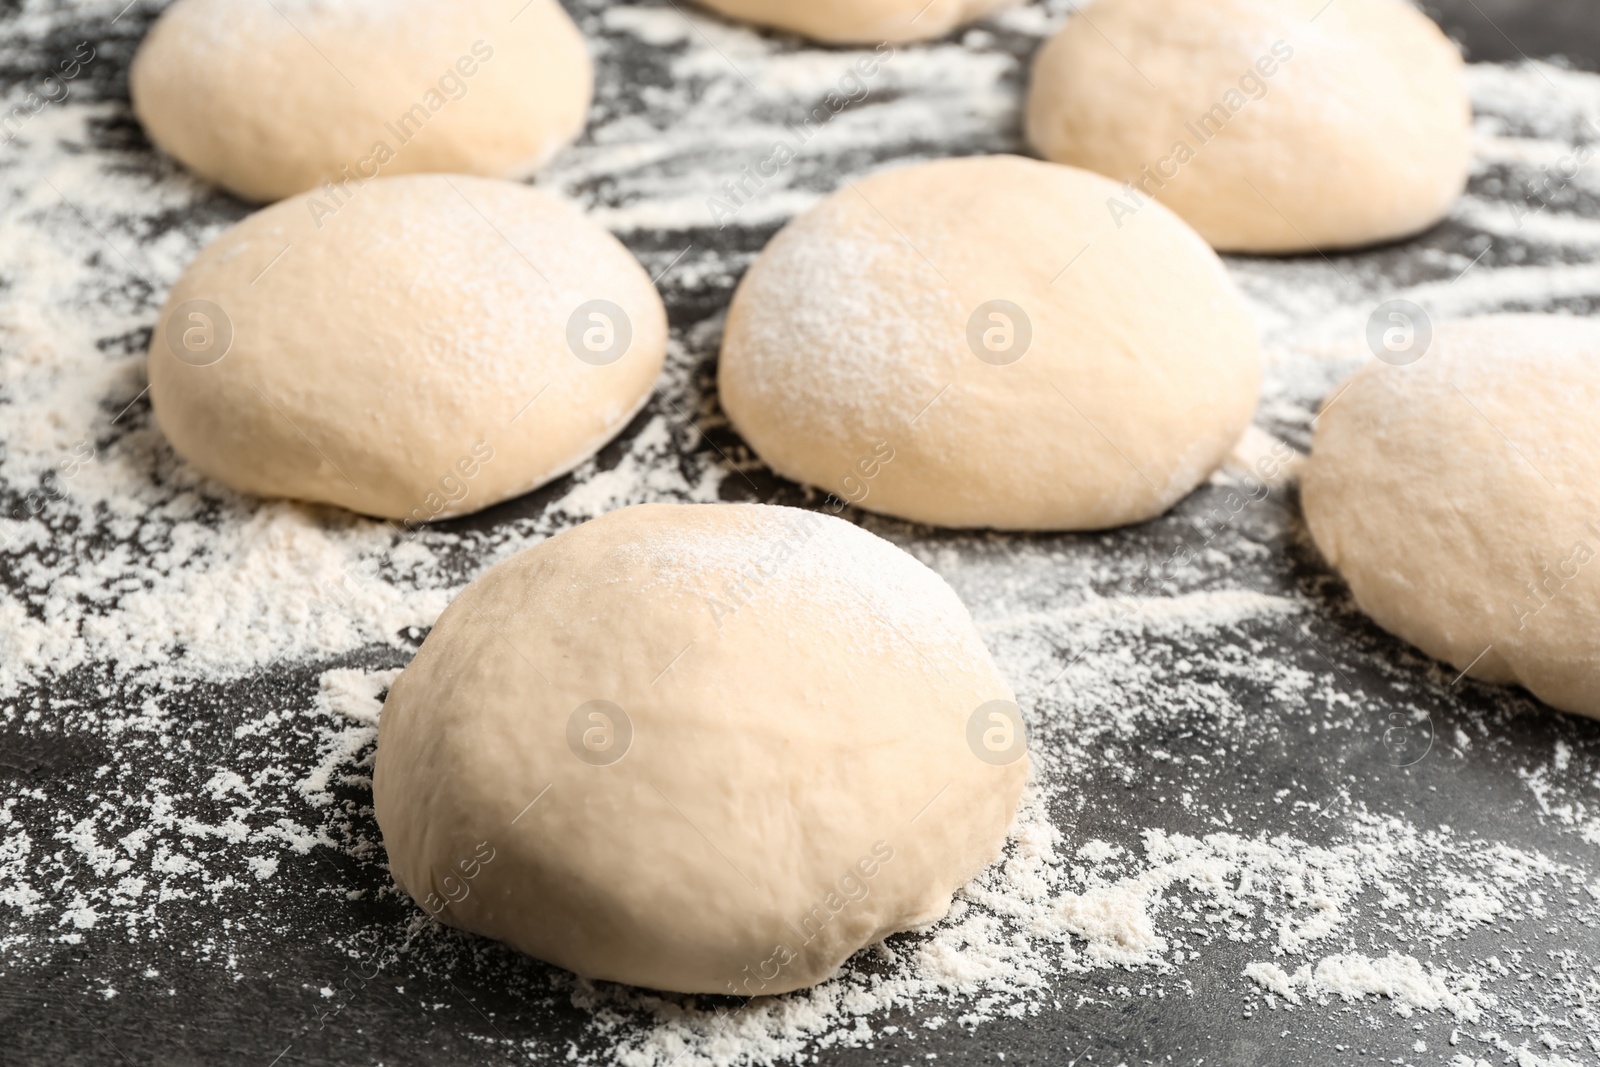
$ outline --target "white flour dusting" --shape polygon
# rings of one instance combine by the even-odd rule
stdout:
[[[0,970],[15,977],[105,935],[179,946],[189,962],[240,978],[255,968],[253,940],[286,934],[267,917],[361,898],[318,855],[370,867],[383,861],[366,794],[380,698],[424,630],[466,581],[501,558],[575,523],[631,502],[744,498],[757,471],[726,462],[708,374],[729,286],[770,229],[875,160],[1014,149],[1025,50],[999,46],[1048,33],[1060,6],[1024,6],[953,42],[896,49],[859,105],[841,114],[738,215],[739,243],[698,248],[716,183],[765,152],[791,111],[809,109],[864,52],[797,48],[672,8],[616,5],[582,20],[604,63],[611,50],[647,46],[663,74],[626,100],[602,83],[592,130],[539,183],[577,199],[634,246],[679,309],[660,395],[627,436],[530,507],[503,508],[489,525],[396,538],[390,527],[328,509],[246,499],[195,477],[165,445],[141,397],[146,334],[167,288],[194,253],[239,214],[168,164],[152,172],[144,147],[98,134],[126,105],[77,95],[34,114],[0,162],[0,488],[0,720],[49,750],[86,736],[97,746],[94,796],[68,796],[38,776],[0,801]],[[1565,772],[1571,751],[1516,771],[1539,822],[1565,846],[1562,854],[1441,825],[1424,802],[1404,811],[1372,811],[1346,791],[1250,779],[1236,760],[1242,741],[1282,731],[1362,732],[1381,708],[1340,682],[1350,663],[1326,651],[1306,587],[1265,577],[1291,535],[1286,474],[1241,508],[1135,532],[1132,552],[1103,539],[937,537],[880,519],[861,519],[944,575],[963,597],[1029,717],[1037,771],[1002,862],[971,884],[937,928],[865,950],[829,983],[784,997],[721,1004],[550,975],[543,990],[585,1011],[584,1031],[561,1055],[634,1067],[798,1061],[830,1048],[898,1043],[920,1059],[919,1035],[1107,1005],[1222,996],[1247,1018],[1360,1017],[1372,1032],[1403,1032],[1417,1063],[1600,1063],[1600,992],[1592,969],[1556,934],[1600,922],[1600,806]],[[1443,319],[1510,307],[1593,307],[1600,294],[1600,229],[1578,218],[1571,196],[1600,197],[1595,165],[1519,226],[1508,189],[1600,133],[1600,78],[1543,64],[1470,68],[1478,119],[1478,180],[1454,217],[1481,242],[1339,258],[1230,260],[1268,342],[1269,378],[1257,429],[1215,486],[1238,486],[1281,437],[1302,444],[1315,402],[1360,355],[1365,316],[1383,299],[1412,298]],[[402,928],[350,926],[339,947],[357,958],[446,974],[473,948],[416,912]],[[1427,718],[1428,694],[1447,687],[1421,662],[1381,676],[1399,706]],[[1438,762],[1494,747],[1493,723],[1482,720],[1429,739]],[[1098,815],[1133,788],[1152,796],[1165,817],[1141,828],[1107,826]],[[139,771],[152,751],[204,770],[192,785]],[[189,923],[190,904],[256,913],[224,931]],[[1196,799],[1193,781],[1238,775],[1238,804]],[[296,671],[317,683],[256,698],[259,680]],[[133,972],[102,980],[105,997],[122,984],[165,980]],[[1515,993],[1541,1005],[1537,1017],[1505,1007]],[[37,32],[33,12],[12,29]]]

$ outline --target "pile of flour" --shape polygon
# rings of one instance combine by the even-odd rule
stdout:
[[[327,509],[243,498],[197,478],[165,446],[144,398],[143,347],[165,291],[197,250],[245,211],[110,130],[128,121],[126,105],[85,83],[30,117],[0,161],[0,722],[42,749],[86,736],[107,753],[92,795],[71,794],[38,777],[0,803],[0,962],[15,979],[100,938],[143,938],[222,972],[249,973],[253,937],[281,936],[307,870],[332,848],[369,875],[368,887],[330,883],[313,904],[338,910],[351,894],[393,895],[362,800],[381,696],[423,632],[464,583],[501,558],[585,519],[633,502],[768,498],[773,482],[726,431],[715,406],[711,369],[730,286],[774,228],[854,174],[900,159],[1018,149],[1017,108],[1028,55],[1064,14],[1059,4],[1025,6],[948,43],[898,49],[854,101],[720,230],[708,201],[832,88],[861,54],[768,39],[670,5],[587,7],[579,20],[598,51],[600,96],[589,134],[539,181],[580,202],[633,247],[665,293],[675,326],[659,394],[621,441],[530,502],[401,542],[388,526]],[[1580,930],[1600,920],[1600,811],[1563,740],[1541,765],[1512,768],[1562,854],[1485,837],[1290,781],[1232,805],[1198,798],[1191,787],[1263,729],[1238,693],[1299,729],[1347,734],[1383,711],[1350,694],[1315,625],[1320,603],[1273,562],[1293,532],[1292,488],[1279,479],[1264,498],[1194,529],[1192,514],[1130,533],[1068,539],[943,535],[855,514],[945,576],[966,602],[1029,717],[1037,772],[1002,861],[969,887],[937,927],[864,951],[834,979],[809,991],[740,1005],[658,995],[551,974],[540,981],[587,1014],[571,1059],[643,1067],[780,1061],[1073,1009],[1062,988],[1097,1004],[1197,997],[1197,984],[1224,989],[1244,1016],[1299,1020],[1358,1012],[1371,1028],[1416,1027],[1417,1056],[1469,1066],[1512,1058],[1529,1067],[1600,1062],[1593,956],[1531,941],[1538,929]],[[1303,450],[1316,401],[1360,358],[1366,315],[1385,299],[1410,298],[1441,318],[1506,308],[1585,311],[1600,306],[1600,224],[1577,213],[1600,194],[1600,170],[1591,164],[1539,206],[1521,190],[1585,141],[1600,141],[1600,79],[1542,63],[1470,68],[1477,118],[1477,175],[1445,238],[1363,255],[1230,261],[1266,339],[1270,365],[1259,425],[1214,485],[1223,490],[1280,440]],[[404,929],[351,928],[340,949],[445,976],[474,947],[417,913]],[[73,17],[111,22],[121,3],[7,15],[11,67],[43,68]],[[1150,792],[1171,817],[1120,835],[1086,829],[1123,788]],[[1432,738],[1431,760],[1458,759],[1494,746],[1490,724]],[[320,678],[305,700],[256,699],[255,682],[291,668]],[[1420,662],[1390,679],[1408,710],[1448,684]],[[1156,585],[1140,581],[1184,540],[1199,549]],[[255,916],[221,931],[190,918],[222,904]],[[161,976],[86,976],[104,997]],[[215,707],[214,721],[196,722],[171,707]],[[1305,646],[1282,655],[1283,633]]]

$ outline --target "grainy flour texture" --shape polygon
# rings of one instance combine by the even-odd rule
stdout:
[[[125,67],[160,5],[34,0],[0,13],[0,82],[17,102],[65,59],[80,65],[0,148],[0,1061],[77,1063],[618,1063],[633,1067],[793,1063],[1388,1063],[1568,1067],[1600,1060],[1600,729],[1431,663],[1365,622],[1304,536],[1294,482],[1319,399],[1364,358],[1367,317],[1385,300],[1410,299],[1439,320],[1498,310],[1600,313],[1600,170],[1578,146],[1600,141],[1600,77],[1544,62],[1471,65],[1476,159],[1470,189],[1444,225],[1408,244],[1332,257],[1228,260],[1262,332],[1269,366],[1261,411],[1227,467],[1168,517],[1104,534],[1007,536],[929,529],[844,510],[944,575],[966,603],[1025,711],[1035,771],[1002,860],[959,894],[946,920],[860,952],[828,983],[779,998],[684,997],[586,981],[442,926],[392,888],[371,807],[372,748],[383,694],[453,595],[495,561],[605,511],[635,502],[749,500],[823,507],[825,498],[773,477],[726,426],[714,393],[715,356],[731,287],[778,226],[852,177],[901,160],[1020,150],[1019,107],[1029,59],[1066,7],[1029,4],[947,41],[878,53],[871,77],[849,73],[872,49],[823,49],[745,31],[674,3],[570,4],[597,57],[597,100],[586,135],[537,179],[618,234],[659,281],[672,323],[667,368],[654,397],[618,440],[567,478],[471,518],[410,532],[336,510],[241,497],[196,476],[163,441],[145,397],[144,349],[166,291],[195,252],[249,210],[153,153],[128,112]],[[784,138],[798,147],[774,178],[738,184]],[[848,104],[806,129],[802,120],[833,92]]]

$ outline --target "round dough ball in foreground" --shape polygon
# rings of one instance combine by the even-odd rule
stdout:
[[[1252,322],[1217,256],[1169,211],[1153,205],[1118,229],[1102,206],[1117,189],[1099,175],[1016,157],[951,159],[882,172],[849,185],[780,231],[742,280],[730,309],[718,372],[722,403],[736,428],[774,470],[871,510],[941,526],[1084,530],[1141,521],[1165,511],[1216,468],[1249,423],[1258,395],[1261,366]]]
[[[1470,108],[1457,49],[1425,15],[1397,0],[1099,0],[1041,48],[1035,63],[1026,119],[1027,136],[1046,158],[1087,168],[1134,185],[1107,203],[1108,210],[1124,215],[1152,196],[1173,209],[1219,250],[1282,253],[1362,245],[1417,233],[1444,217],[1465,185],[1470,159]]]
[[[1484,682],[1521,684],[1546,703],[1567,711],[1600,717],[1600,475],[1593,431],[1600,416],[1600,323],[1569,318],[1515,315],[1468,320],[1439,328],[1428,354],[1410,366],[1370,363],[1334,394],[1319,420],[1302,492],[1306,520],[1323,555],[1345,577],[1359,605],[1382,627]]]
[[[998,856],[1028,771],[1024,737],[1011,695],[953,590],[917,560],[849,523],[812,512],[759,505],[645,505],[622,509],[568,531],[498,565],[459,594],[391,690],[382,713],[374,777],[375,810],[397,884],[443,922],[498,939],[584,976],[682,992],[773,994],[819,983],[862,946],[943,917],[954,892]]]
[[[1016,0],[903,0],[699,0],[705,6],[731,18],[794,33],[825,42],[863,44],[907,42],[940,38],[957,28],[1015,4]]]
[[[565,204],[523,185],[461,176],[413,176],[368,182],[332,213],[315,193],[286,200],[244,219],[204,249],[174,285],[153,335],[148,365],[155,418],[177,451],[203,472],[244,492],[337,504],[362,513],[417,522],[471,512],[530,490],[569,471],[617,434],[647,400],[664,359],[666,314],[648,275],[618,241]]]
[[[320,185],[421,172],[458,172],[511,178],[528,174],[581,132],[592,95],[592,70],[583,37],[555,0],[177,0],[157,22],[135,56],[129,76],[133,109],[153,142],[197,173],[250,200],[276,200]]]

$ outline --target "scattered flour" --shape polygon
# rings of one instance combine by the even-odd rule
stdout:
[[[1481,1015],[1475,998],[1476,984],[1468,981],[1460,992],[1451,991],[1444,975],[1427,969],[1414,958],[1391,953],[1378,960],[1357,954],[1341,954],[1320,959],[1315,965],[1305,964],[1290,975],[1273,964],[1261,962],[1249,964],[1244,973],[1261,987],[1280,996],[1293,1005],[1302,1004],[1302,997],[1326,999],[1336,997],[1348,1002],[1370,995],[1390,998],[1396,1014],[1409,1019],[1416,1010],[1431,1011],[1447,1010],[1462,1021],[1473,1022]]]

